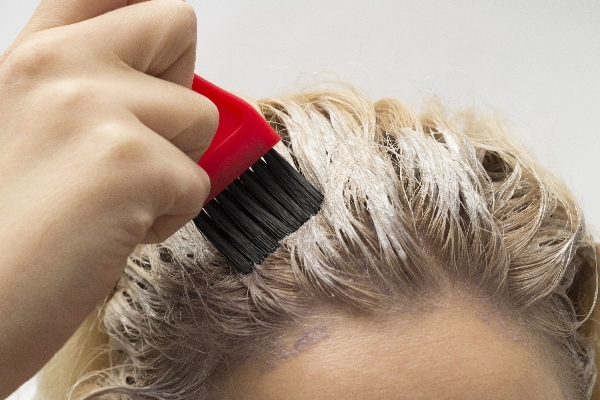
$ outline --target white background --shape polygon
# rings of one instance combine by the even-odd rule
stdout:
[[[600,66],[600,0],[442,0],[400,1],[316,0],[297,1],[187,0],[197,11],[199,28],[197,72],[229,90],[253,98],[279,95],[320,79],[341,79],[359,86],[374,100],[383,97],[396,97],[410,103],[415,103],[435,92],[451,107],[476,104],[494,108],[513,124],[521,128],[522,139],[533,149],[544,164],[563,178],[574,192],[587,216],[588,223],[600,239]],[[0,51],[5,50],[38,4],[36,0],[0,0]]]

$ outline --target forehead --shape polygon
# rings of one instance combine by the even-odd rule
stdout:
[[[263,359],[250,362],[231,373],[221,384],[224,399],[271,400],[330,399],[373,400],[401,399],[406,400],[427,399],[486,400],[563,400],[564,397],[548,362],[528,336],[515,327],[508,329],[503,322],[491,321],[496,318],[467,306],[454,306],[436,309],[410,321],[399,318],[387,318],[383,320],[342,318],[312,327],[290,336],[278,353],[266,354]]]

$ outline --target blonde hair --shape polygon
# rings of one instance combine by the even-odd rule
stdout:
[[[190,223],[161,245],[144,246],[134,253],[113,293],[65,348],[41,371],[40,397],[90,399],[213,399],[213,383],[223,370],[256,354],[275,340],[283,328],[291,327],[325,309],[371,316],[410,309],[430,301],[432,295],[448,290],[463,290],[527,321],[527,329],[542,339],[561,365],[569,399],[591,399],[595,381],[594,347],[596,338],[595,318],[588,318],[595,302],[597,283],[597,258],[594,244],[585,229],[583,215],[567,189],[509,139],[501,120],[472,110],[448,116],[435,101],[420,115],[396,100],[384,99],[373,104],[352,90],[324,89],[259,102],[260,110],[283,138],[277,149],[326,195],[321,211],[299,230],[282,241],[276,251],[249,275],[239,275]],[[91,340],[96,334],[107,335],[102,346]],[[61,386],[55,382],[56,375],[70,377]],[[80,360],[75,374],[65,372],[73,369],[74,359]]]

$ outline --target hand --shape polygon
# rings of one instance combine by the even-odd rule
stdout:
[[[99,302],[107,295],[123,271],[127,257],[140,242],[161,242],[199,213],[210,186],[208,176],[195,164],[212,139],[218,120],[216,109],[208,100],[190,90],[195,62],[196,21],[193,9],[181,0],[130,1],[122,0],[43,0],[28,25],[0,61],[0,398],[4,398],[38,370],[55,353]]]

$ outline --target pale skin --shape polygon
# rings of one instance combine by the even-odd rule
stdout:
[[[218,120],[216,109],[211,102],[190,90],[195,63],[196,21],[193,9],[182,0],[43,0],[25,29],[0,59],[0,253],[0,398],[5,398],[43,366],[94,308],[109,292],[125,267],[127,257],[138,244],[163,241],[199,212],[210,187],[208,176],[196,163],[212,139]]]
[[[220,400],[321,400],[330,399],[365,400],[565,400],[556,373],[541,347],[516,326],[463,302],[452,302],[425,314],[412,317],[369,318],[329,317],[319,321],[317,327],[289,333],[289,338],[280,349],[234,369],[217,384],[221,391]],[[318,340],[298,352],[298,340],[303,341],[310,329],[316,330]]]

